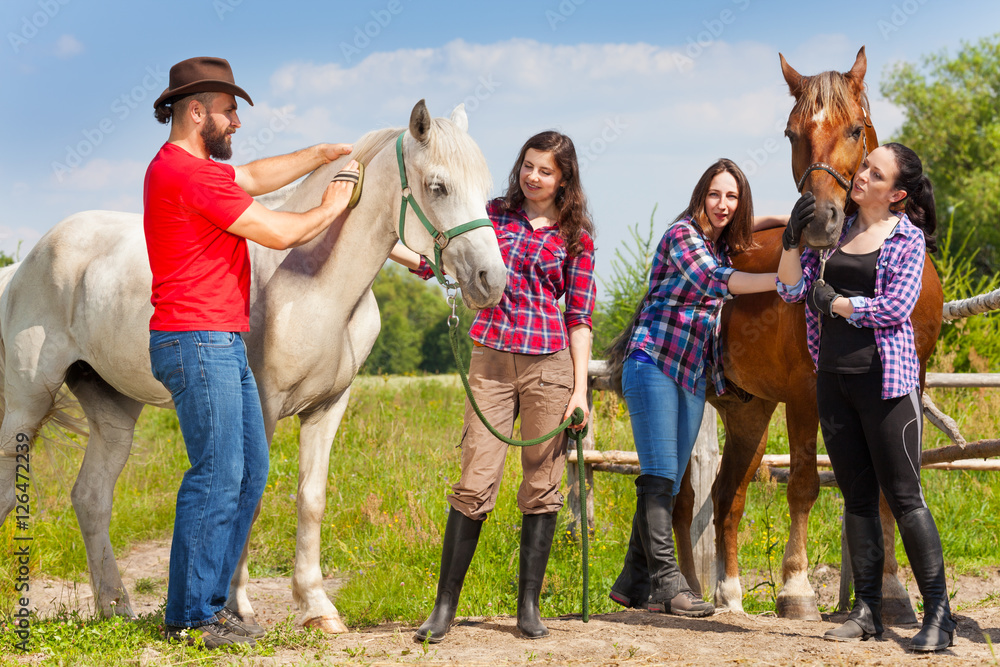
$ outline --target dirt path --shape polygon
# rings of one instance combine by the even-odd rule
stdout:
[[[314,659],[317,664],[397,664],[502,665],[535,664],[612,665],[683,664],[701,665],[760,664],[834,664],[853,665],[980,664],[999,663],[985,636],[1000,642],[1000,571],[994,570],[988,578],[961,577],[953,586],[959,626],[954,648],[928,657],[908,653],[905,648],[918,626],[887,627],[885,641],[848,644],[825,642],[819,636],[846,615],[824,616],[824,622],[797,622],[764,615],[721,614],[705,619],[689,619],[632,611],[592,616],[587,624],[577,615],[546,619],[550,637],[534,641],[521,639],[510,616],[461,619],[441,644],[425,646],[412,641],[413,627],[392,623],[330,638],[321,648],[306,651],[283,651],[274,656],[251,659],[253,665],[298,665]],[[169,546],[163,542],[146,544],[118,560],[136,613],[154,612],[164,598]],[[250,594],[262,625],[269,628],[295,612],[288,578],[251,579]],[[50,580],[36,582],[33,599],[42,617],[64,607],[92,613],[90,585]],[[139,660],[143,664],[158,664],[156,649],[150,647]],[[338,581],[328,580],[328,593],[336,592]],[[247,659],[234,658],[234,663],[248,664]],[[989,597],[991,606],[981,603]]]

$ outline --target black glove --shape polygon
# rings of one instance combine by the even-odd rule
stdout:
[[[812,284],[807,295],[807,305],[815,312],[824,314],[830,317],[839,317],[832,310],[832,305],[835,300],[842,297],[832,286],[819,279]]]
[[[794,206],[782,237],[782,244],[785,251],[798,247],[802,231],[814,219],[815,205],[815,197],[810,191],[800,197]]]

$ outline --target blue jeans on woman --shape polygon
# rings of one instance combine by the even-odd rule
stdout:
[[[165,623],[177,627],[196,627],[217,621],[216,613],[225,606],[230,583],[248,536],[255,510],[267,482],[269,454],[258,390],[239,333],[203,331],[176,332],[150,331],[150,355],[153,374],[171,393],[191,466],[185,473],[178,493],[170,561]]]
[[[693,394],[682,388],[653,363],[630,356],[624,361],[622,378],[623,394],[629,409],[636,450],[639,458],[641,474],[665,478],[672,481],[675,496],[690,458],[701,424],[705,402],[706,383],[703,377],[698,384],[698,394]]]

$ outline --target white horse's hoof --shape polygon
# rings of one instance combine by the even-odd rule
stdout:
[[[339,616],[320,616],[306,620],[302,625],[307,628],[317,629],[327,634],[342,634],[350,631],[342,621]]]

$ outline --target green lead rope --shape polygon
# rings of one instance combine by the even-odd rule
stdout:
[[[449,321],[449,332],[451,345],[461,380],[470,403],[482,423],[496,438],[509,445],[519,447],[533,446],[549,440],[566,429],[568,437],[576,441],[577,453],[578,478],[581,521],[583,590],[582,595],[582,622],[589,622],[589,526],[587,514],[585,468],[582,442],[589,429],[589,424],[580,430],[568,429],[572,425],[583,423],[585,417],[582,409],[576,408],[570,417],[548,434],[529,440],[518,440],[505,436],[490,424],[478,405],[473,395],[470,384],[459,353],[457,318],[453,314]]]

